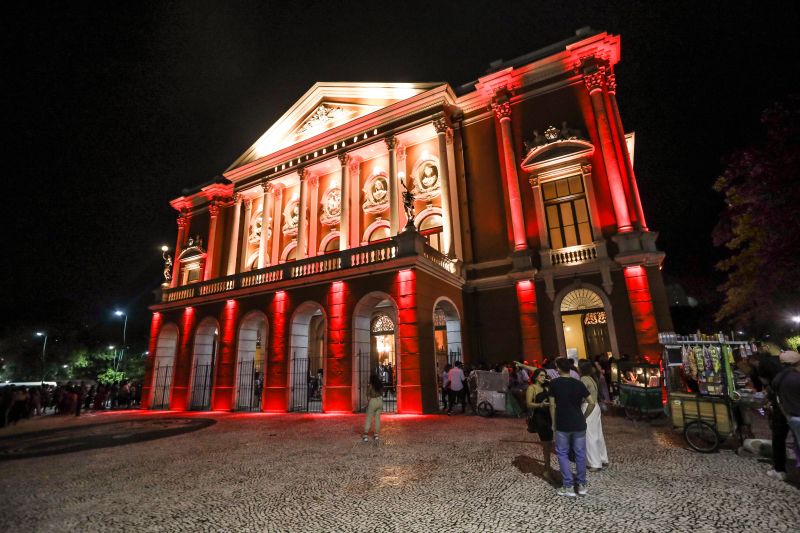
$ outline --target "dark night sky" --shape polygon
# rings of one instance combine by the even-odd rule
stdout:
[[[798,55],[798,9],[768,2],[600,2],[582,5],[568,2],[373,2],[363,5],[338,2],[187,2],[147,2],[101,3],[11,3],[4,8],[4,116],[5,237],[1,295],[3,314],[39,328],[62,314],[90,323],[110,322],[110,310],[119,305],[128,308],[134,335],[145,337],[152,291],[160,281],[160,244],[174,245],[175,214],[167,204],[185,188],[218,175],[316,81],[447,81],[456,86],[482,75],[492,60],[511,58],[568,37],[581,25],[616,33],[622,36],[622,61],[617,69],[620,105],[626,130],[637,131],[636,172],[649,226],[661,232],[659,244],[668,253],[665,272],[681,280],[696,295],[713,288],[715,251],[710,238],[722,201],[709,187],[720,172],[723,155],[757,138],[759,111],[792,91]]]

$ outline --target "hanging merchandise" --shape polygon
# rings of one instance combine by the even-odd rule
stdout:
[[[708,349],[710,353],[712,366],[714,374],[719,374],[721,369],[721,362],[719,350],[716,346],[712,346]]]
[[[698,371],[697,362],[693,348],[689,346],[684,346],[683,348],[686,352],[688,364],[684,367],[687,371],[687,376],[696,381],[698,377]]]

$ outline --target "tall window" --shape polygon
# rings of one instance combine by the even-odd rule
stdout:
[[[422,220],[419,226],[419,231],[426,239],[429,245],[440,252],[444,253],[442,235],[442,219],[440,215],[436,214],[432,214]]]
[[[546,214],[547,225],[551,248],[555,249],[584,244],[592,243],[592,234],[584,188],[581,176],[573,176],[542,184],[542,191]]]

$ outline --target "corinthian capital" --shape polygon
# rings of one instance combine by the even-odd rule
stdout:
[[[388,136],[384,138],[384,140],[389,150],[394,150],[396,147],[397,143],[397,139],[396,137],[392,135],[393,136]]]
[[[345,153],[342,153],[337,156],[340,162],[340,165],[343,167],[349,164],[349,162],[351,158],[349,154]]]
[[[512,112],[510,102],[506,101],[505,102],[495,103],[492,104],[492,109],[495,115],[498,120],[508,119],[510,120]]]
[[[617,86],[616,81],[616,77],[614,73],[610,72],[607,76],[606,82],[608,91],[611,94],[615,94]]]
[[[319,183],[319,176],[315,174],[309,173],[308,172],[306,179],[307,182],[310,187],[317,187]]]
[[[446,133],[449,127],[447,120],[443,117],[439,117],[433,121],[433,125],[437,133]]]
[[[211,217],[216,217],[219,215],[220,209],[218,201],[215,198],[209,205],[208,210]]]
[[[273,187],[272,183],[265,179],[262,179],[260,183],[261,188],[262,187],[264,194],[268,194],[272,191]]]
[[[606,75],[605,68],[601,67],[595,71],[591,73],[584,74],[584,81],[588,90],[590,94],[598,90],[602,90],[605,85],[606,81]]]

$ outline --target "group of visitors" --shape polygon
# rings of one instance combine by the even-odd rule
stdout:
[[[563,483],[557,494],[569,497],[588,494],[587,471],[596,472],[608,466],[609,462],[602,426],[600,405],[604,401],[600,392],[605,381],[594,361],[581,360],[577,369],[573,360],[561,356],[552,362],[547,361],[542,369],[519,363],[515,366],[531,372],[530,384],[527,389],[525,403],[529,413],[528,430],[537,433],[543,446],[545,478],[554,480],[551,464],[553,441]],[[572,472],[572,461],[576,466],[576,473]]]
[[[123,408],[132,408],[140,403],[141,388],[137,383],[126,381],[120,384],[105,385],[101,384],[88,386],[85,382],[75,383],[71,381],[63,385],[52,386],[44,385],[30,387],[20,386],[6,386],[0,389],[0,427],[16,423],[23,419],[44,415],[50,410],[54,414],[73,414],[80,417],[81,411]]]

